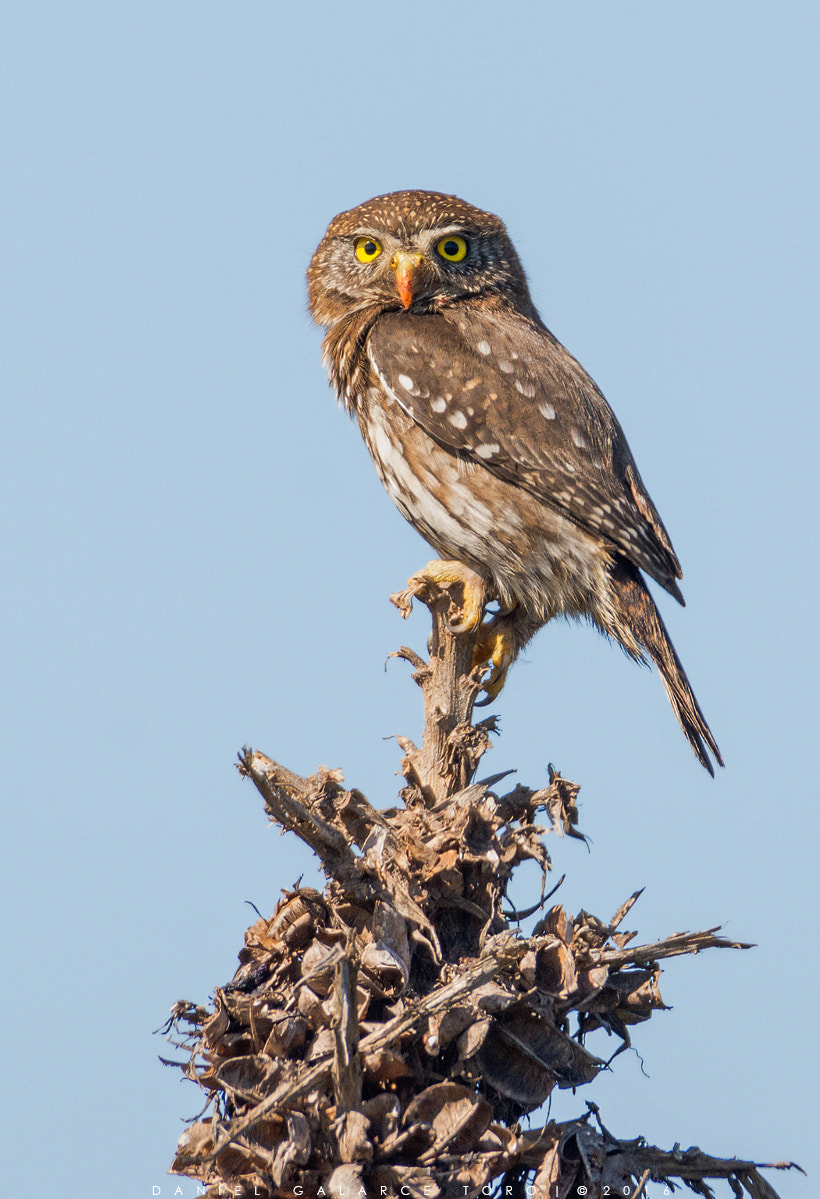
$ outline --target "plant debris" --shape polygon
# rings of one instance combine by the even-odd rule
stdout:
[[[505,776],[472,782],[495,722],[471,723],[481,678],[473,671],[470,635],[453,636],[446,625],[447,596],[430,596],[433,630],[429,663],[403,648],[425,697],[425,735],[420,750],[404,738],[402,806],[379,811],[334,769],[303,778],[250,748],[240,754],[239,770],[258,787],[270,819],[314,849],[327,880],[323,891],[294,884],[272,912],[248,927],[233,980],[215,989],[213,1007],[177,1002],[165,1030],[185,1059],[180,1068],[205,1092],[206,1107],[181,1135],[171,1170],[198,1180],[211,1196],[351,1199],[358,1196],[469,1199],[495,1185],[506,1196],[545,1199],[616,1194],[638,1198],[650,1181],[685,1185],[699,1195],[712,1196],[707,1180],[726,1180],[735,1196],[778,1199],[755,1162],[713,1158],[697,1149],[661,1151],[639,1139],[620,1141],[603,1126],[594,1103],[577,1119],[524,1131],[519,1120],[542,1106],[554,1090],[585,1087],[630,1044],[630,1029],[665,1007],[659,990],[660,960],[712,948],[750,948],[707,929],[641,945],[621,926],[641,892],[631,895],[608,922],[555,904],[545,911],[550,864],[546,836],[578,837],[577,786],[551,768],[548,788],[499,787]],[[503,908],[514,871],[529,859],[539,865],[542,896],[528,911],[544,913],[527,937]],[[603,1028],[619,1042],[608,1062],[589,1053],[584,1039]]]

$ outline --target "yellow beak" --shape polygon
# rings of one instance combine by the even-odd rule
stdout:
[[[420,252],[397,251],[391,260],[391,267],[394,271],[397,290],[402,304],[405,309],[409,308],[413,300],[413,289],[415,273],[423,261],[423,256]]]

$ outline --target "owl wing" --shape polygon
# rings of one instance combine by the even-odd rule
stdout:
[[[403,410],[440,444],[526,490],[597,537],[605,539],[684,603],[676,582],[681,568],[660,518],[642,482],[622,429],[595,383],[568,352],[543,326],[507,308],[497,314],[462,306],[441,314],[385,313],[373,324],[368,343],[369,359],[382,384]]]

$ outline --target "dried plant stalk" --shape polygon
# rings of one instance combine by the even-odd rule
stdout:
[[[630,1028],[665,1008],[659,991],[660,960],[709,948],[749,948],[710,929],[637,946],[621,925],[641,892],[631,895],[608,922],[555,905],[547,910],[548,834],[578,838],[577,787],[551,768],[549,787],[500,789],[501,778],[473,781],[495,723],[471,721],[481,677],[473,668],[473,637],[449,632],[447,610],[459,598],[432,591],[424,598],[434,619],[429,662],[403,647],[424,697],[425,723],[421,748],[404,739],[402,807],[380,811],[332,769],[303,778],[256,751],[243,750],[238,768],[257,785],[270,818],[315,851],[327,880],[323,891],[297,886],[286,892],[273,914],[249,927],[233,982],[216,990],[213,1010],[182,1002],[175,1005],[168,1028],[175,1045],[188,1051],[184,1071],[207,1095],[206,1111],[182,1134],[171,1169],[205,1184],[208,1195],[291,1197],[407,1196],[470,1199],[494,1183],[544,1199],[579,1194],[640,1193],[649,1181],[682,1182],[701,1195],[711,1195],[707,1179],[726,1179],[735,1195],[777,1199],[755,1162],[713,1158],[696,1149],[663,1151],[638,1140],[618,1140],[601,1123],[593,1103],[580,1118],[522,1133],[517,1119],[541,1106],[554,1089],[590,1085],[607,1063],[589,1053],[583,1041],[596,1028],[616,1035],[620,1051],[630,1045]],[[533,859],[542,871],[541,897],[529,911],[544,913],[528,937],[512,926],[502,904],[515,869]]]

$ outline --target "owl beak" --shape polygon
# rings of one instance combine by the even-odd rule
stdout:
[[[417,252],[399,251],[394,254],[390,265],[394,272],[396,285],[400,300],[404,308],[408,310],[413,301],[414,277],[423,260],[423,255]]]

